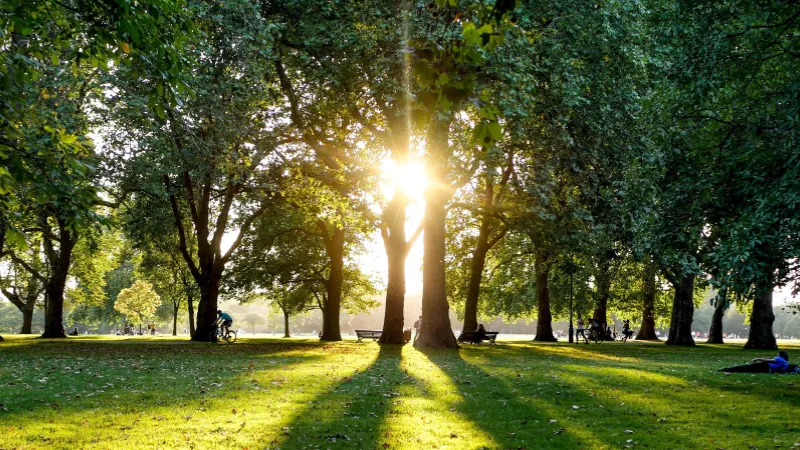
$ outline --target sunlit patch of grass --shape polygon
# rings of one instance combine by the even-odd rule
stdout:
[[[794,414],[800,401],[800,377],[717,373],[717,368],[746,361],[765,352],[744,352],[739,345],[678,348],[657,344],[545,345],[517,342],[492,346],[465,346],[462,350],[420,351],[407,347],[348,342],[324,344],[311,340],[247,339],[230,346],[192,343],[184,338],[158,337],[72,338],[64,341],[12,337],[0,345],[0,449],[165,448],[277,449],[424,448],[478,449],[637,448],[789,448],[800,439],[800,427]],[[792,357],[800,357],[800,346],[785,346]]]

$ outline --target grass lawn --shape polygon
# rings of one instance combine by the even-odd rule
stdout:
[[[733,449],[800,448],[800,376],[782,375],[720,374],[715,368],[741,363],[757,356],[772,356],[770,352],[743,351],[740,345],[676,348],[644,343],[586,345],[514,343],[465,347],[459,351],[417,351],[410,346],[381,348],[378,344],[347,342],[325,345],[310,340],[244,339],[232,345],[195,344],[167,338],[73,338],[57,341],[8,336],[0,346],[0,449],[119,449],[123,448],[328,449],[342,448],[385,449],[480,449],[716,448]],[[794,359],[800,359],[800,346],[783,346]]]

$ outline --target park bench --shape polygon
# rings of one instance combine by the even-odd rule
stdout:
[[[374,340],[380,339],[382,334],[382,330],[355,330],[357,337],[357,342],[362,342],[362,339],[366,338],[370,338]]]
[[[484,333],[484,337],[480,341],[476,342],[476,331],[467,331],[461,333],[457,339],[458,343],[470,342],[471,343],[480,343],[481,341],[486,340],[491,344],[495,344],[496,337],[500,333],[496,332],[492,332],[488,331]]]

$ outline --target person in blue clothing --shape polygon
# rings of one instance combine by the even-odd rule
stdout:
[[[789,366],[789,357],[787,351],[779,351],[777,356],[774,358],[756,358],[752,360],[751,364],[747,364],[720,369],[721,372],[739,372],[762,373],[782,373],[786,372]]]
[[[221,310],[218,310],[217,313],[218,318],[217,322],[219,326],[223,329],[223,336],[228,334],[229,328],[232,324],[233,320],[231,316]]]

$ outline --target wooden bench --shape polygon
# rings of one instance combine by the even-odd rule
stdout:
[[[483,338],[478,342],[476,338],[477,332],[475,331],[469,331],[465,332],[462,332],[457,339],[458,343],[470,342],[471,343],[479,343],[485,340],[492,344],[496,344],[495,340],[499,332],[486,331]]]
[[[382,330],[355,330],[357,337],[357,342],[362,342],[362,339],[366,338],[370,338],[374,340],[379,340],[382,334]]]

